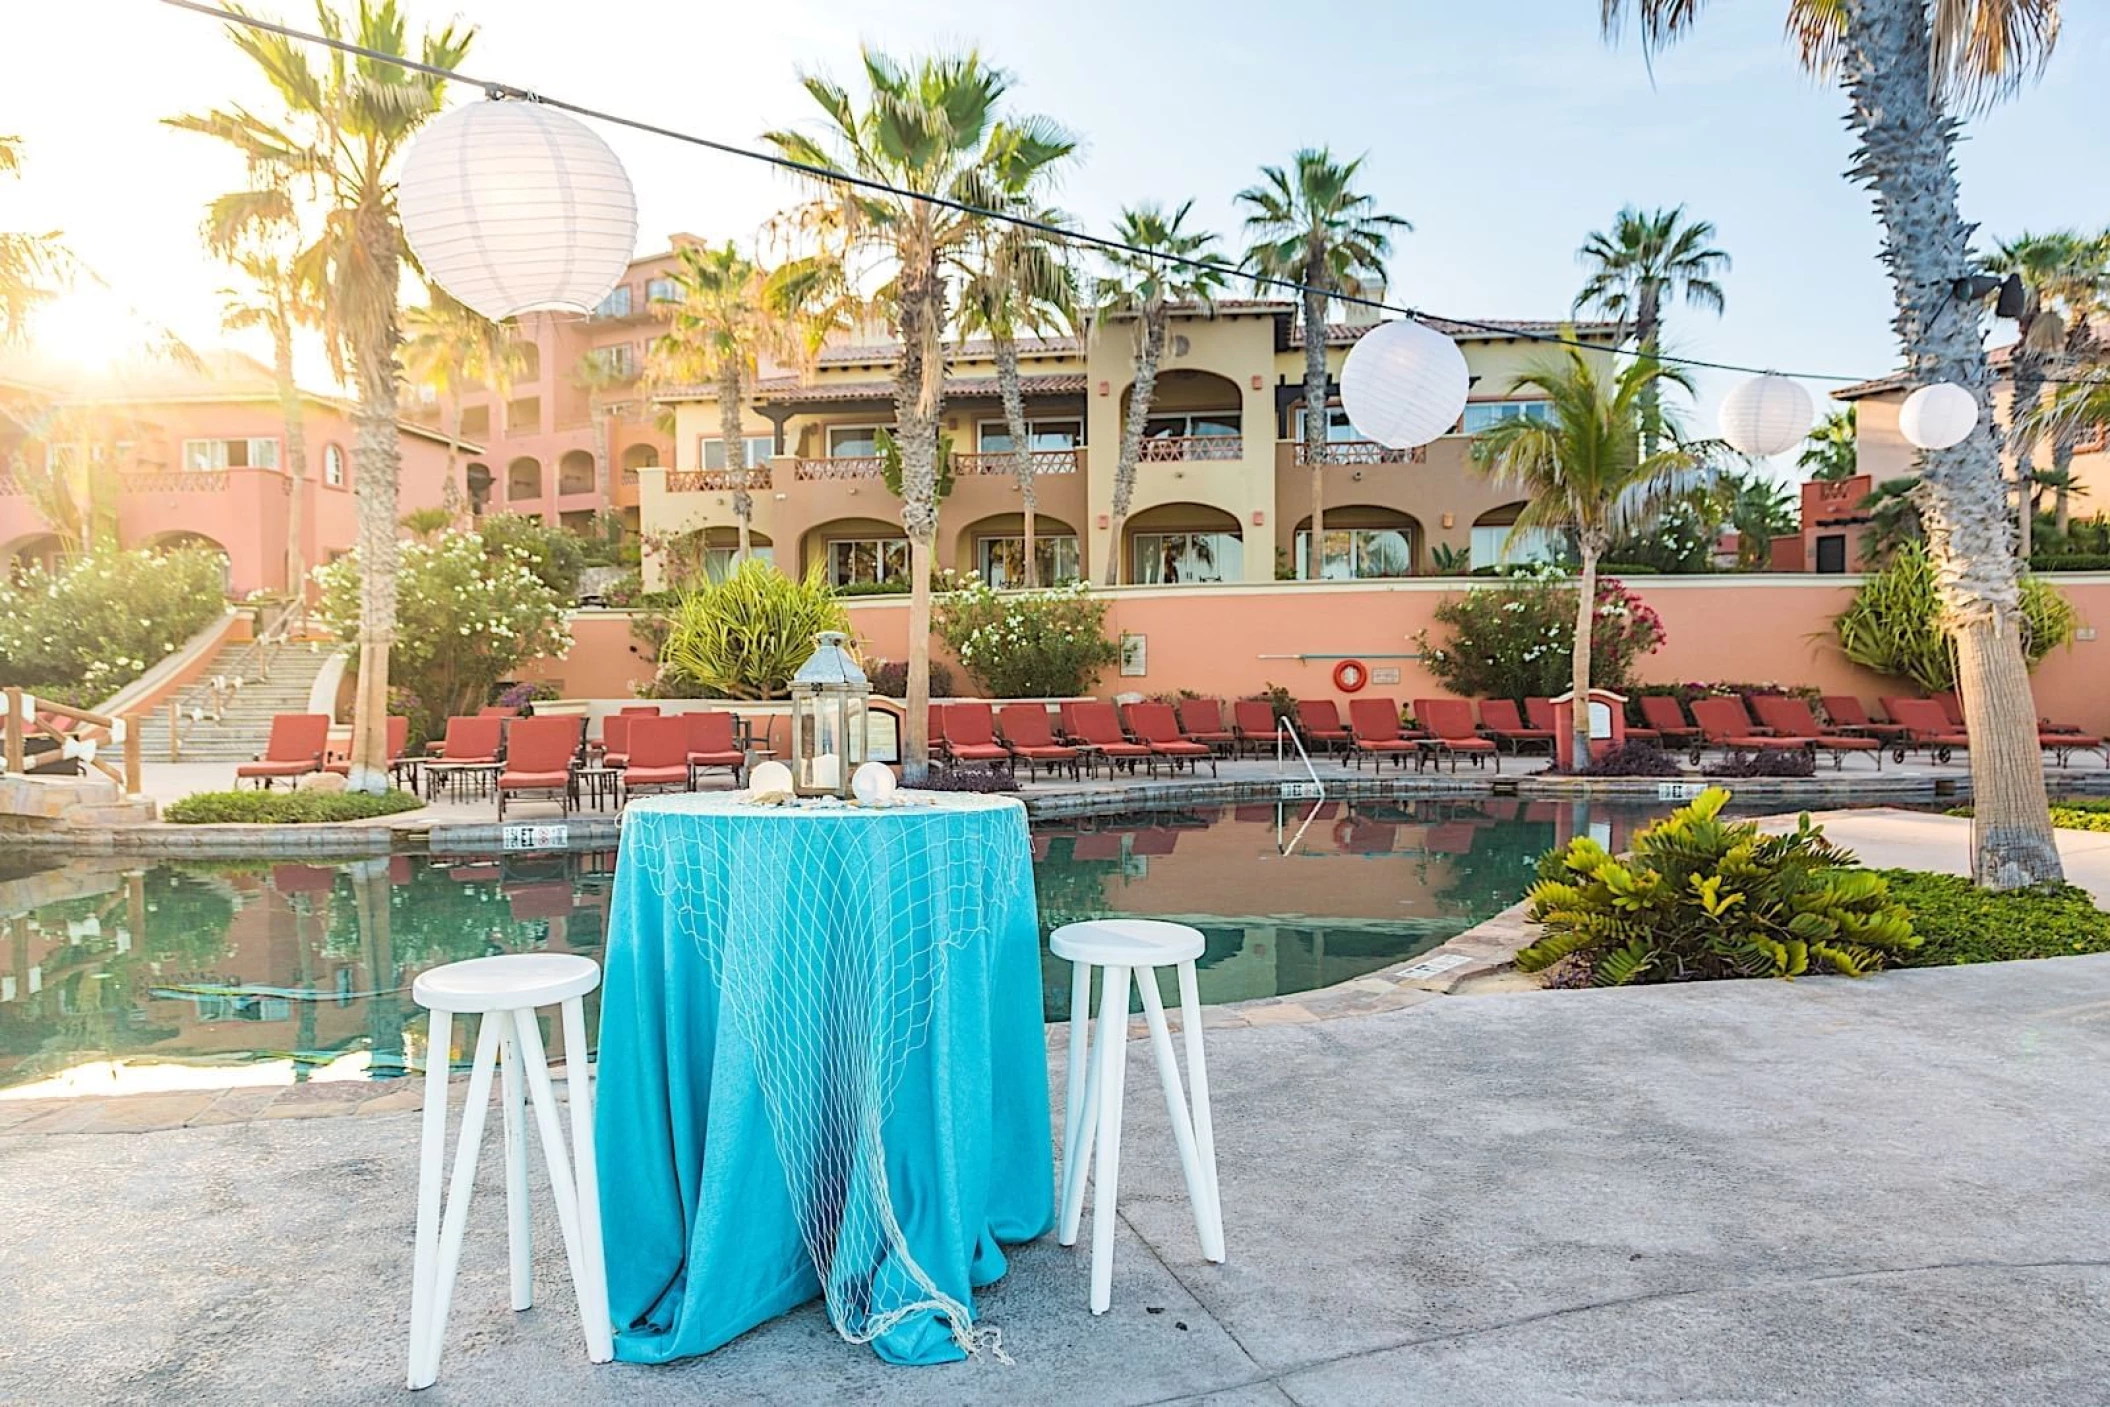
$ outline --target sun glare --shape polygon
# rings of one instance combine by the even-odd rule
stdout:
[[[28,343],[39,357],[75,370],[92,372],[107,370],[138,359],[154,340],[154,329],[138,311],[109,288],[92,286],[73,289],[37,307],[31,317]]]

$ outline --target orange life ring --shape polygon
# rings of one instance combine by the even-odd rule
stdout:
[[[1337,663],[1332,674],[1333,683],[1338,690],[1345,693],[1355,693],[1366,687],[1369,681],[1369,669],[1359,660],[1348,659]]]

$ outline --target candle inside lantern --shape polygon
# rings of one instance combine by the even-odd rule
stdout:
[[[840,755],[833,753],[822,753],[813,757],[811,761],[811,784],[818,788],[833,790],[840,788],[842,780],[842,767]]]

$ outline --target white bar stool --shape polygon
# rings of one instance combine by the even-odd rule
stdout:
[[[613,1357],[603,1254],[582,997],[600,984],[600,967],[590,959],[569,954],[533,953],[473,959],[432,969],[415,978],[413,1000],[430,1011],[407,1383],[415,1391],[436,1382],[495,1066],[503,1066],[503,1107],[512,1308],[532,1308],[524,1082],[532,1100],[591,1362],[606,1363]],[[452,1016],[457,1013],[481,1016],[461,1132],[442,1221],[441,1186],[445,1154]],[[568,1158],[536,1016],[536,1008],[561,1005],[573,1150]]]
[[[1073,964],[1059,1242],[1068,1247],[1078,1239],[1088,1167],[1095,1145],[1091,1309],[1095,1315],[1109,1310],[1131,975],[1139,991],[1203,1253],[1208,1261],[1223,1263],[1225,1252],[1195,964],[1206,946],[1203,935],[1192,927],[1154,920],[1120,919],[1067,924],[1050,935],[1050,951]],[[1156,978],[1156,968],[1176,965],[1192,1103],[1184,1095]],[[1085,1028],[1090,1008],[1090,972],[1095,966],[1102,970],[1095,1048],[1087,1069]]]

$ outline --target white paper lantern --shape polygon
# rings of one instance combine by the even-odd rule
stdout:
[[[856,770],[851,779],[851,791],[858,801],[868,806],[882,804],[892,797],[898,787],[892,768],[883,763],[872,761],[865,763]]]
[[[1966,388],[1951,382],[1938,382],[1913,391],[1902,404],[1899,420],[1900,432],[1907,441],[1920,449],[1939,450],[1952,447],[1966,440],[1977,425],[1979,413],[1976,400]]]
[[[1351,348],[1340,377],[1342,405],[1358,433],[1390,448],[1407,449],[1423,445],[1452,430],[1465,406],[1470,380],[1465,358],[1452,339],[1410,318],[1382,324],[1368,332]]]
[[[444,114],[419,133],[404,159],[397,190],[403,230],[426,273],[456,299],[494,321],[541,309],[590,313],[622,279],[636,248],[637,206],[630,180],[616,155],[595,132],[563,112],[534,101],[476,102]]]
[[[790,794],[793,790],[793,778],[790,768],[782,762],[772,760],[760,763],[753,768],[749,775],[748,791],[754,795],[777,793]]]
[[[1792,379],[1770,373],[1746,379],[1731,390],[1721,404],[1719,418],[1720,437],[1741,453],[1752,456],[1770,456],[1793,448],[1807,435],[1815,419],[1815,408],[1809,393]]]

